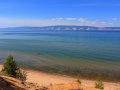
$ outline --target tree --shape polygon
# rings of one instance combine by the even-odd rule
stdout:
[[[17,64],[14,60],[12,55],[9,55],[4,63],[2,71],[4,74],[9,76],[16,77],[17,73],[16,71],[18,70]]]
[[[19,68],[17,64],[13,58],[13,56],[11,55],[9,55],[4,63],[3,68],[1,72],[6,75],[16,78],[21,79],[19,80],[25,81],[26,79],[27,73],[23,70]]]

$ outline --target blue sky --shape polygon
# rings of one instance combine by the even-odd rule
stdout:
[[[57,25],[81,25],[100,26],[120,26],[120,0],[0,0],[0,27],[21,26],[40,26]]]

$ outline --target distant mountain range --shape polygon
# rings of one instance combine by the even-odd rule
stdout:
[[[62,26],[51,26],[37,27],[16,27],[4,28],[0,28],[0,30],[58,30],[56,31],[61,30],[75,30],[73,31],[83,30],[87,31],[92,30],[97,30],[101,31],[99,30],[110,31],[120,31],[120,27],[102,27],[88,26],[66,26],[60,25]]]

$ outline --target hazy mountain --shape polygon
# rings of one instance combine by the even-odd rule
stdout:
[[[102,30],[107,31],[105,30],[110,31],[120,31],[120,27],[102,27],[88,26],[64,26],[60,25],[62,26],[51,26],[37,27],[16,27],[4,28],[0,28],[0,30],[75,30],[73,31],[84,30],[88,31],[91,30]]]

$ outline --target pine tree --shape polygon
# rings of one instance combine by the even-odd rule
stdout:
[[[17,64],[13,58],[13,56],[11,55],[9,55],[4,63],[2,71],[4,74],[9,76],[16,77],[17,73],[18,72],[16,72],[18,68],[17,65]]]

